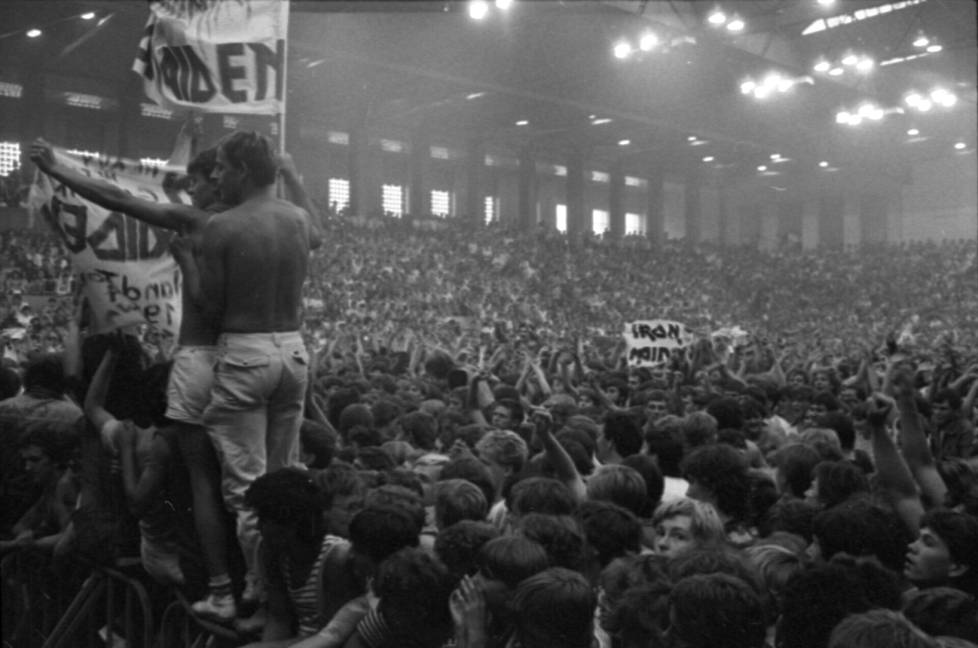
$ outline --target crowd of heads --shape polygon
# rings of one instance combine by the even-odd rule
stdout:
[[[350,598],[368,589],[377,603],[355,628],[368,645],[442,646],[454,636],[465,645],[674,647],[795,648],[967,645],[978,642],[978,449],[974,431],[978,385],[978,282],[975,241],[863,247],[857,249],[761,252],[627,237],[620,242],[443,222],[435,226],[333,216],[324,221],[324,247],[315,253],[305,295],[304,332],[312,357],[310,392],[301,437],[305,470],[285,469],[260,477],[247,492],[246,503],[257,514],[265,547],[284,555],[340,537],[350,545]],[[701,339],[662,367],[631,367],[618,337],[625,323],[654,317],[685,322]],[[19,419],[23,462],[51,461],[62,474],[85,471],[85,462]],[[145,339],[129,339],[127,359],[140,385],[163,385],[146,373],[156,357]],[[45,376],[44,364],[26,355],[26,388]],[[141,416],[146,406],[129,408],[137,426],[165,428],[167,422]],[[84,399],[85,378],[51,388]],[[116,384],[129,398],[158,405],[144,389]],[[245,143],[225,153],[229,174],[248,151]],[[710,334],[735,325],[749,333],[739,340]],[[901,401],[882,413],[883,395]],[[465,644],[478,634],[485,644]]]

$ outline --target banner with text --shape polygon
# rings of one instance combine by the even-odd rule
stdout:
[[[60,237],[71,254],[72,265],[91,308],[95,333],[103,333],[134,324],[144,323],[166,334],[177,336],[182,312],[180,294],[182,284],[180,271],[168,248],[172,232],[151,226],[118,212],[111,211],[82,198],[57,181],[40,172],[35,180],[38,195],[44,200],[41,210],[46,220]],[[100,159],[68,153],[56,148],[55,153],[59,163],[86,175],[105,180],[140,198],[158,202],[189,202],[187,196],[174,188],[181,170],[147,167],[133,161]]]
[[[142,76],[147,97],[166,109],[239,114],[278,114],[284,112],[284,89],[289,0],[151,0],[151,12],[132,70]]]
[[[623,335],[626,343],[628,365],[632,367],[648,367],[657,366],[668,362],[674,350],[684,348],[693,342],[694,335],[691,329],[684,324],[668,320],[644,320],[625,324]]]

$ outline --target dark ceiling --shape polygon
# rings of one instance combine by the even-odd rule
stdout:
[[[539,158],[559,164],[570,151],[583,151],[597,168],[619,162],[637,174],[656,164],[679,172],[714,155],[713,172],[745,172],[777,151],[806,173],[822,158],[840,167],[899,168],[927,158],[953,153],[950,144],[959,140],[976,147],[976,4],[970,0],[927,0],[872,18],[805,36],[801,32],[814,20],[884,4],[841,0],[827,9],[814,0],[699,2],[517,0],[506,13],[493,9],[484,21],[472,21],[463,2],[295,2],[291,3],[288,112],[303,128],[342,130],[364,119],[371,132],[406,141],[421,131],[434,143],[461,149],[470,138],[484,139],[488,147],[512,154],[529,145]],[[89,77],[125,93],[139,90],[129,69],[149,9],[140,1],[69,2],[34,0],[0,2],[0,80],[17,79],[27,70]],[[835,124],[835,113],[870,98],[885,106],[897,106],[908,89],[927,89],[938,83],[954,91],[960,99],[956,107],[922,116],[896,114],[854,129]],[[880,60],[915,53],[912,42],[920,30],[945,46],[941,53],[886,67],[856,81],[814,75],[811,67],[819,56],[841,57],[850,47]],[[797,85],[791,93],[761,102],[738,92],[741,81],[776,69],[789,76],[813,75],[814,83]],[[619,38],[635,38],[650,28],[667,44],[637,60],[617,60],[611,52]],[[748,28],[735,38],[707,26],[706,15],[718,6],[745,19]],[[76,17],[90,8],[105,22],[99,28]],[[43,27],[46,35],[32,41],[21,36],[31,26]],[[905,131],[918,126],[923,134],[909,142]],[[591,115],[612,119],[605,125],[591,125]],[[693,134],[707,143],[694,147],[686,140]]]

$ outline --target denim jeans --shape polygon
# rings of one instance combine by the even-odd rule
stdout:
[[[301,467],[299,437],[308,378],[309,357],[299,332],[276,333],[222,334],[218,341],[211,400],[204,413],[204,421],[222,465],[222,491],[226,506],[237,517],[237,533],[249,572],[256,573],[259,534],[255,512],[245,505],[244,495],[252,483],[267,472],[290,466]]]

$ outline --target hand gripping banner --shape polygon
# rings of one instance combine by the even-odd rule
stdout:
[[[40,208],[46,220],[61,238],[71,254],[72,265],[91,308],[95,333],[103,333],[134,324],[144,323],[166,334],[177,336],[182,312],[181,303],[182,276],[168,248],[173,233],[141,222],[124,214],[106,209],[77,195],[59,182],[42,173],[37,173],[34,192],[43,203]],[[60,164],[84,174],[111,182],[140,198],[160,202],[189,203],[188,197],[175,188],[176,180],[182,176],[182,169],[148,167],[132,161],[100,159],[55,149],[55,154]]]

